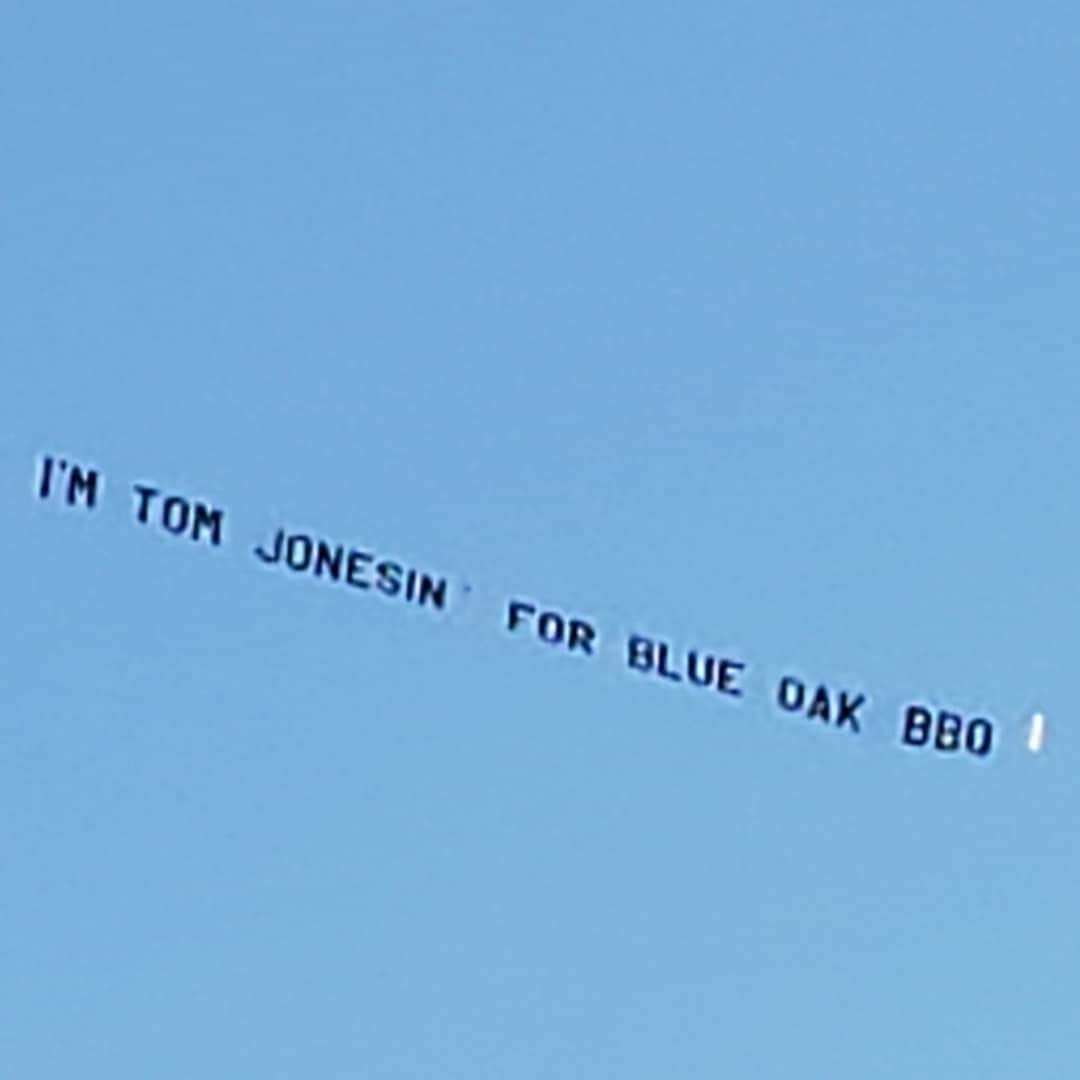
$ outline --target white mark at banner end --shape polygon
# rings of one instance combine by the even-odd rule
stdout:
[[[1039,752],[1042,748],[1045,731],[1045,719],[1042,713],[1037,713],[1032,717],[1028,736],[1027,745],[1029,750],[1033,753]]]

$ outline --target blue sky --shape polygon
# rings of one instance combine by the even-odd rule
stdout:
[[[1064,1076],[1074,1068],[1077,985],[1073,667],[1080,387],[1077,15],[1057,4],[1020,16],[1013,5],[602,5],[378,4],[105,6],[44,3],[4,14],[4,285],[0,487],[5,513],[0,850],[4,852],[0,1072],[19,1077],[758,1077]],[[448,575],[452,601],[441,613],[261,565],[252,553],[284,527]],[[746,663],[738,699],[626,670],[626,639],[636,633]],[[911,702],[995,721],[990,758],[900,746],[900,714]],[[195,544],[134,520],[135,482],[225,509],[224,543]],[[867,696],[859,735],[777,709],[775,688],[785,674]],[[511,598],[589,619],[600,635],[595,655],[571,654],[504,625]],[[98,467],[105,487],[93,512],[34,497],[43,454]],[[1047,715],[1046,749],[1032,756],[1023,743],[1034,711]]]

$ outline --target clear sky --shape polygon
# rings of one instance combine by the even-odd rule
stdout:
[[[392,1079],[1065,1077],[1076,1074],[1079,1012],[1076,701],[1080,287],[1079,17],[1070,5],[958,4],[345,4],[14,4],[4,11],[0,460],[5,626],[0,664],[0,1074],[21,1080],[227,1077]],[[902,746],[902,716],[910,704],[994,722],[990,756]],[[739,697],[628,668],[629,634],[665,641],[676,670],[692,649],[734,662]],[[352,548],[368,589],[261,562],[278,529]],[[95,509],[36,495],[44,455],[100,470]],[[447,576],[445,609],[378,593],[376,559]],[[224,510],[222,544],[173,536],[159,522],[166,494]],[[827,690],[833,722],[781,710],[775,698],[785,675]],[[593,655],[539,640],[540,611],[589,622]],[[1033,712],[1046,714],[1046,748],[1032,755],[1024,740]],[[530,600],[538,615],[508,630],[509,600]],[[835,722],[841,693],[858,706],[859,732]],[[134,483],[162,491],[140,524]]]

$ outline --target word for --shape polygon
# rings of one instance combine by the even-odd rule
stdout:
[[[248,550],[259,566],[404,601],[440,613],[449,609],[454,596],[467,597],[472,589],[467,583],[452,591],[450,578],[362,548],[282,526]],[[665,684],[714,692],[714,699],[737,707],[745,697],[750,673],[749,663],[698,647],[678,648],[669,640],[634,632],[627,634],[622,654],[624,669]],[[226,511],[215,504],[143,482],[131,485],[133,521],[140,526],[215,548],[227,543]],[[995,722],[983,715],[967,719],[959,711],[913,703],[901,708],[898,743],[907,749],[929,749],[943,756],[987,758],[995,747]],[[602,638],[593,619],[564,612],[554,605],[511,597],[504,610],[503,629],[509,634],[592,661],[600,654]],[[815,727],[860,735],[867,718],[860,712],[870,706],[868,694],[784,674],[777,683],[773,703],[779,713],[816,721]],[[35,487],[37,498],[92,512],[100,505],[106,482],[98,469],[45,454],[38,462]],[[1029,750],[1039,750],[1043,737],[1043,717],[1039,714],[1029,736]]]
[[[553,609],[540,612],[535,622],[535,630],[540,640],[552,645],[563,645],[571,651],[581,650],[589,655],[593,655],[593,646],[598,636],[591,623],[581,618],[575,617],[568,618]],[[531,617],[537,615],[537,608],[527,601],[510,600],[506,625],[512,631],[523,625],[532,623]]]

